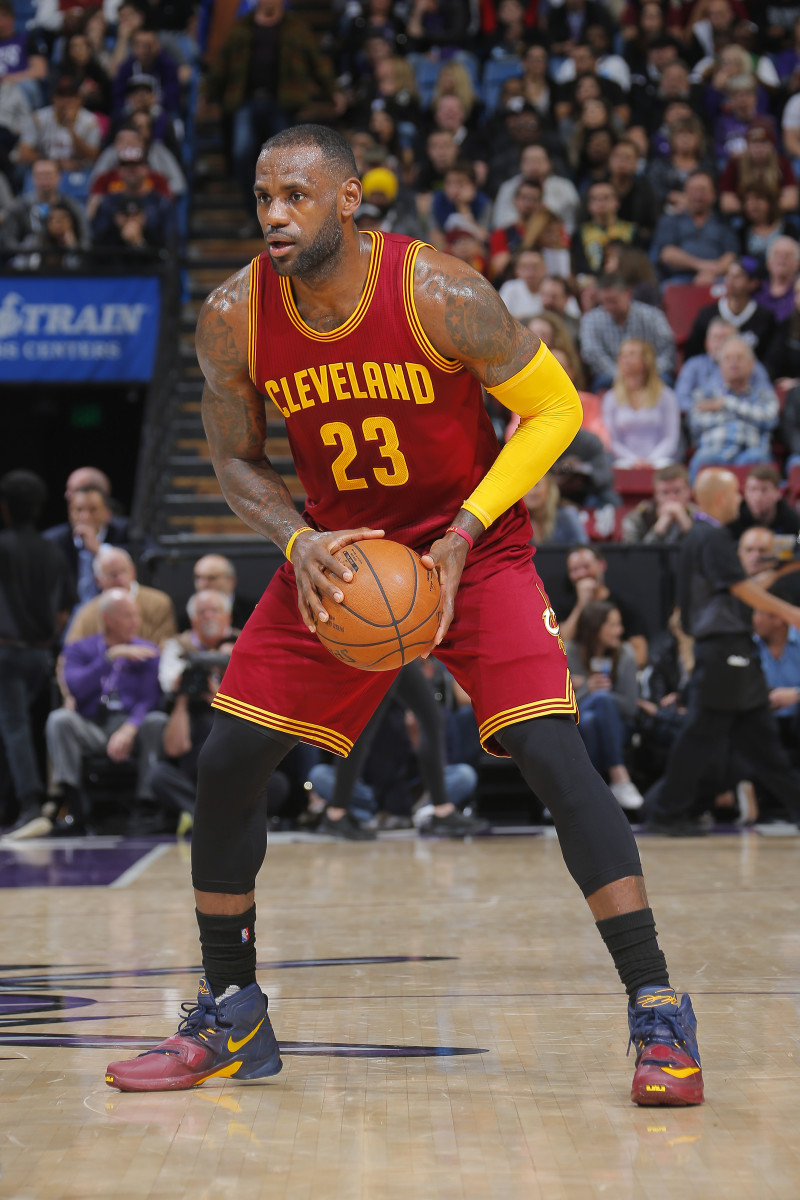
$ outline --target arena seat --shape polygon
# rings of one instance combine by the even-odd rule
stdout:
[[[408,60],[413,66],[419,94],[420,104],[424,110],[430,107],[441,67],[441,61],[433,61],[420,54],[408,54]]]
[[[625,504],[638,503],[642,500],[651,498],[653,494],[653,480],[654,468],[649,467],[614,468],[614,491],[622,498]]]
[[[664,289],[662,297],[664,311],[675,338],[676,344],[679,350],[686,341],[696,318],[701,309],[712,302],[714,298],[711,287],[692,284],[671,284]]]
[[[486,63],[483,70],[481,91],[486,116],[491,116],[496,110],[503,85],[507,79],[523,75],[523,66],[519,59],[512,57],[496,59],[489,59]]]

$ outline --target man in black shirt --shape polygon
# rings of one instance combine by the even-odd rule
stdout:
[[[647,801],[652,831],[681,836],[700,832],[690,815],[702,777],[713,774],[721,777],[733,746],[748,760],[752,779],[783,799],[793,821],[800,819],[800,775],[790,764],[769,706],[768,691],[752,631],[751,608],[773,613],[800,628],[800,609],[771,594],[745,575],[729,531],[723,527],[738,515],[740,499],[738,481],[732,473],[713,467],[700,472],[694,492],[698,506],[694,527],[683,540],[678,569],[678,599],[684,631],[694,638],[695,668],[691,679],[687,719],[670,753],[665,776],[648,792]]]
[[[755,526],[763,526],[776,534],[797,536],[800,532],[800,513],[781,497],[780,478],[777,471],[769,465],[754,465],[747,473],[744,483],[742,500],[738,516],[729,528],[732,536],[738,540],[744,531]]]
[[[20,809],[17,827],[23,827],[40,815],[45,791],[37,763],[29,710],[53,670],[53,647],[76,600],[69,569],[59,549],[35,531],[34,523],[48,496],[44,482],[32,472],[15,470],[0,478],[0,515],[4,527],[0,535],[0,735]]]

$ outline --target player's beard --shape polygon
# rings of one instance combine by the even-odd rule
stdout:
[[[293,261],[285,263],[281,260],[271,259],[273,269],[280,275],[297,277],[307,280],[317,280],[331,274],[337,266],[343,247],[343,232],[334,204],[309,246],[299,248]]]

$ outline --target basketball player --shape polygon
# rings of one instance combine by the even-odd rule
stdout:
[[[340,602],[351,575],[332,555],[348,544],[385,535],[417,549],[441,580],[443,616],[435,638],[436,654],[472,699],[485,748],[513,758],[553,817],[567,867],[582,890],[627,992],[630,1030],[637,1054],[632,1097],[638,1104],[701,1104],[703,1089],[691,1001],[673,992],[647,900],[635,839],[612,794],[591,766],[575,725],[576,706],[556,619],[531,561],[529,521],[521,498],[573,439],[582,419],[577,393],[548,348],[511,318],[492,286],[465,264],[403,237],[358,231],[353,221],[362,193],[350,147],[339,135],[323,127],[301,124],[268,140],[256,165],[255,194],[267,250],[210,295],[199,317],[196,348],[206,379],[203,416],[218,480],[231,507],[252,529],[280,545],[286,556],[238,640],[214,704],[219,712],[200,759],[192,864],[204,973],[197,1000],[174,1036],[137,1059],[110,1064],[105,1081],[122,1090],[181,1089],[217,1076],[245,1079],[275,1075],[282,1065],[262,992],[255,980],[254,885],[266,851],[265,779],[300,738],[346,756],[395,674],[357,671],[333,659],[314,634],[327,617],[323,601]],[[296,467],[309,500],[301,518],[280,476],[264,456],[265,408],[273,403],[284,416]],[[481,384],[522,420],[500,451],[482,401]]]

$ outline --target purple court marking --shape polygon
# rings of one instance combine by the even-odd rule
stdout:
[[[483,1048],[440,1046],[410,1046],[377,1044],[315,1042],[280,1042],[280,1051],[284,1054],[311,1055],[333,1057],[400,1057],[404,1058],[441,1057],[481,1054],[489,1052]],[[74,1035],[22,1033],[18,1034],[0,1034],[0,1046],[92,1049],[149,1050],[156,1044],[154,1040],[134,1035]]]
[[[67,845],[41,840],[20,847],[5,846],[0,849],[0,888],[109,886],[153,850],[153,841],[134,840],[104,841],[97,844],[89,839]]]
[[[0,991],[0,1024],[5,1025],[8,1017],[23,1013],[30,1013],[60,1011],[92,1005],[96,1003],[94,999],[76,996],[66,996],[54,994],[30,994],[15,992]]]

